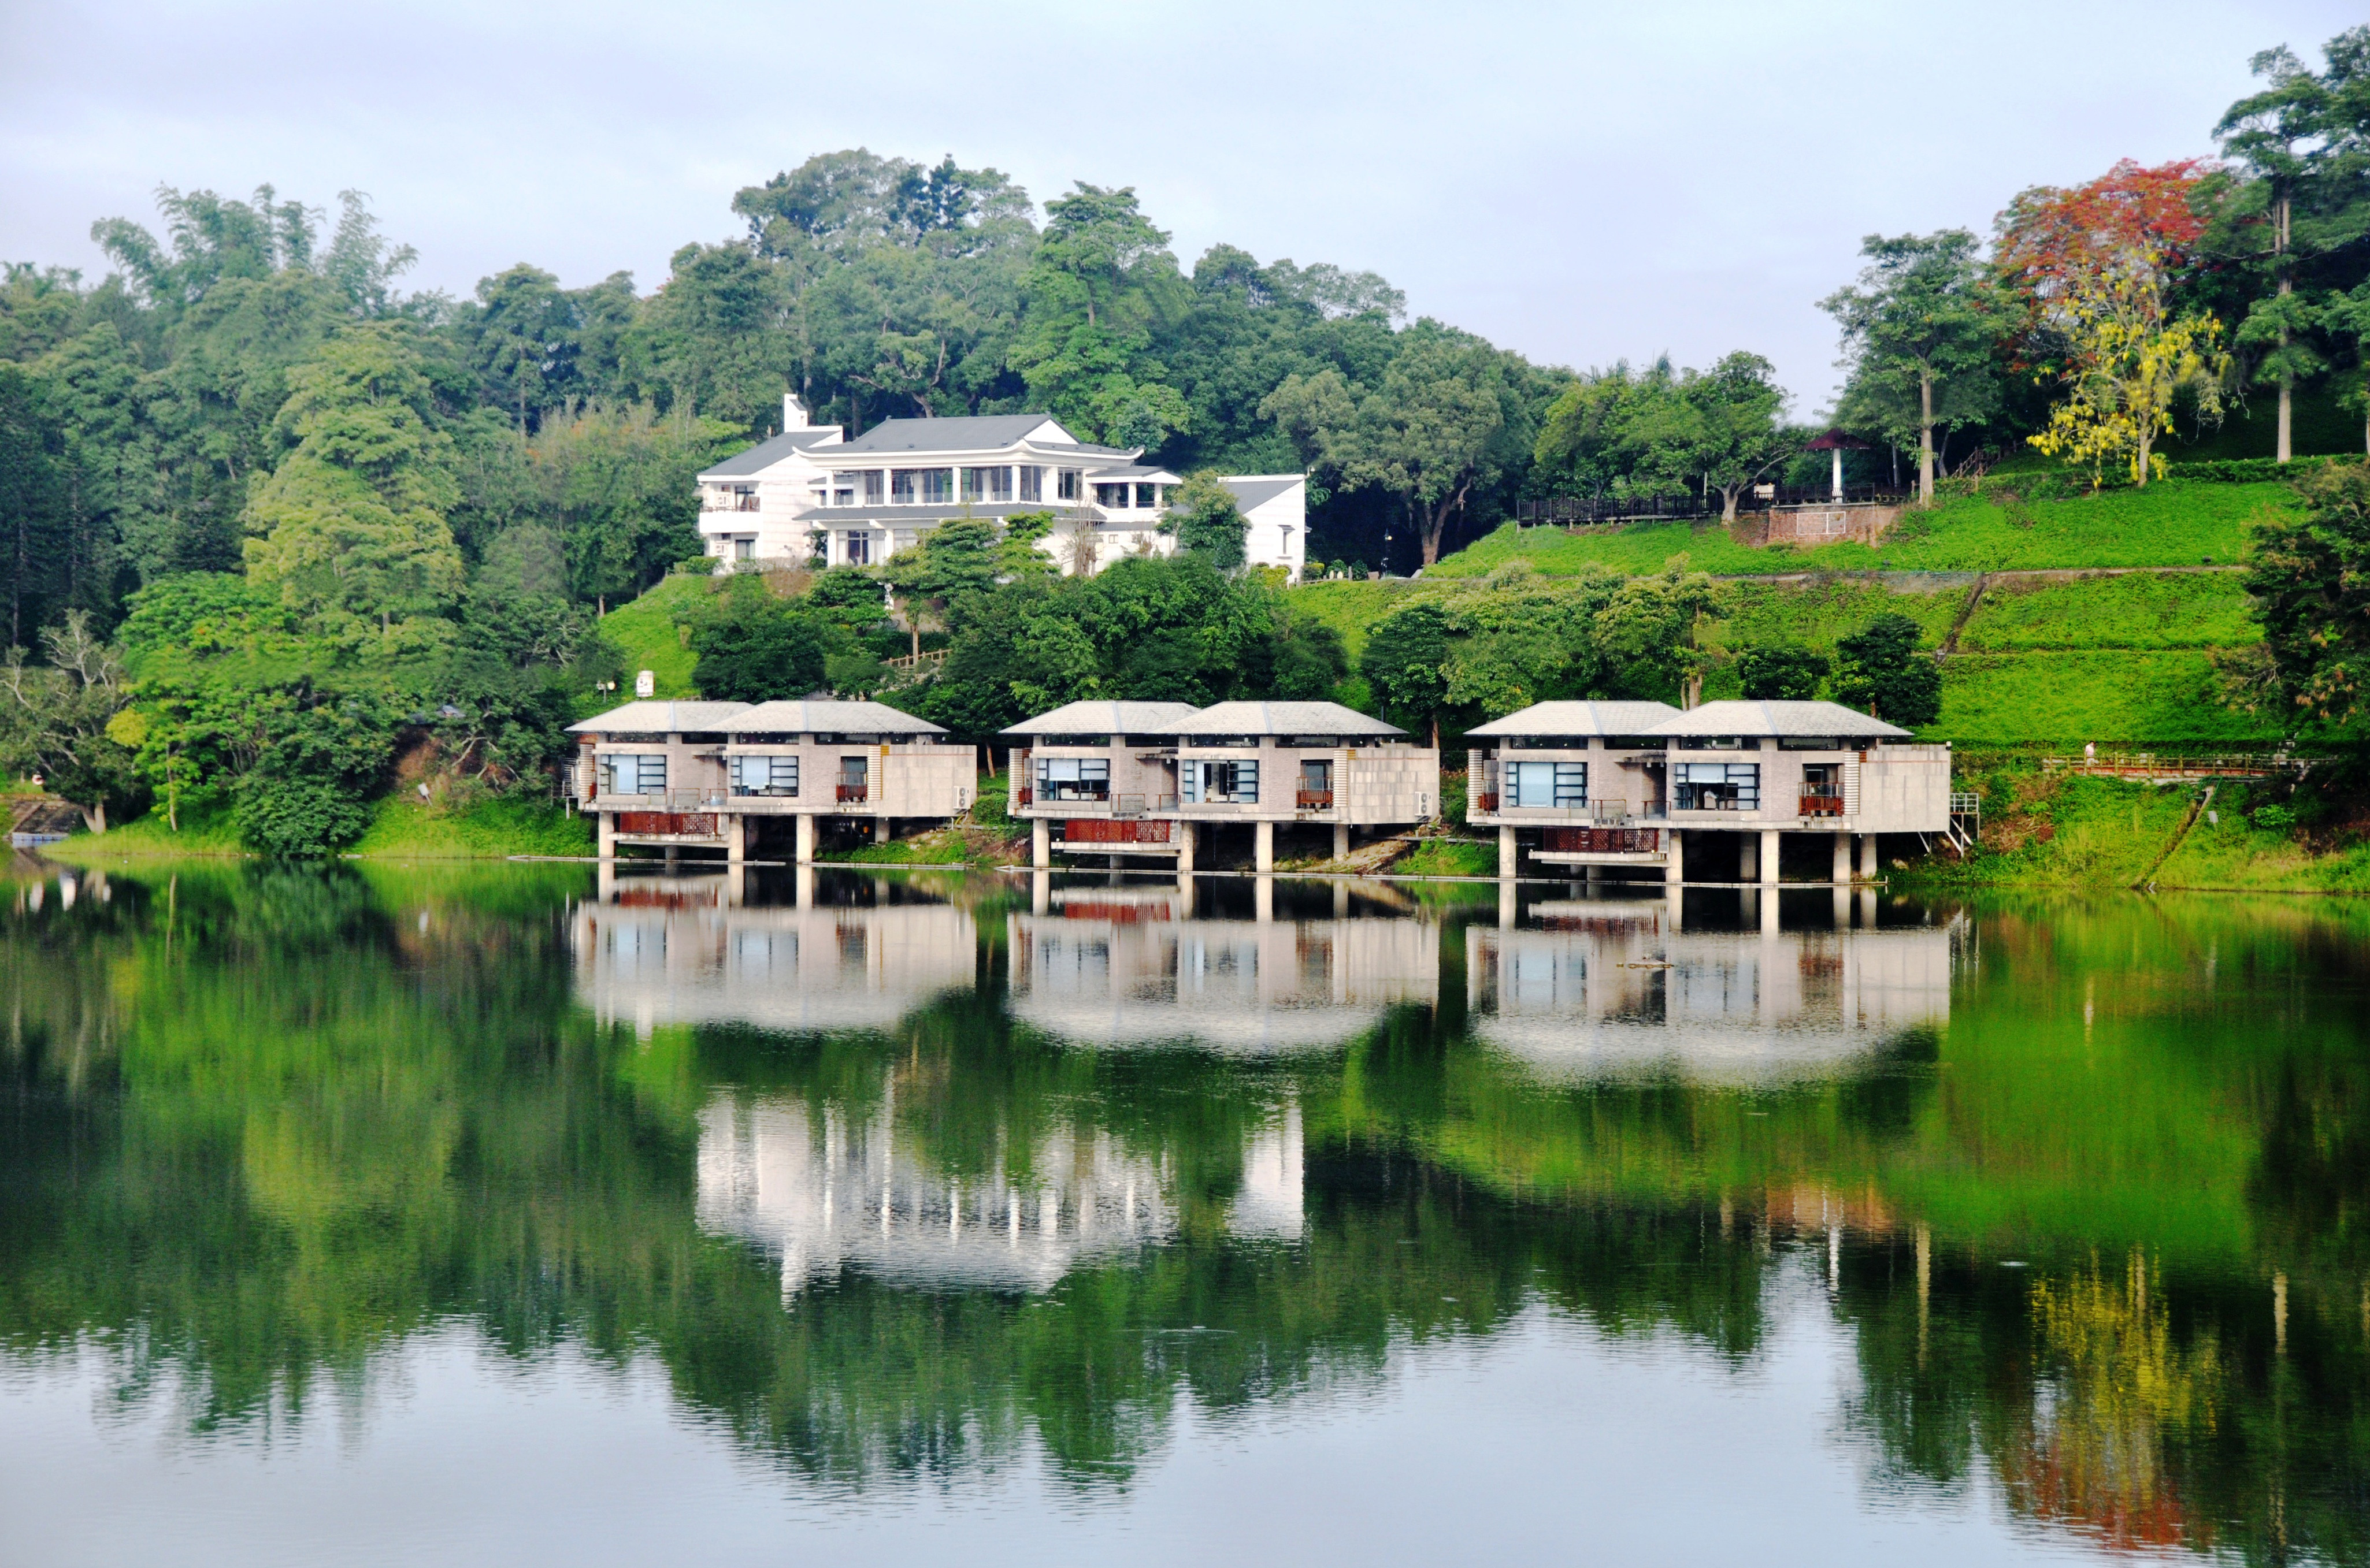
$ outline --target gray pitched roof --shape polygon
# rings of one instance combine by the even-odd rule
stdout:
[[[1079,701],[1015,724],[1000,733],[1018,736],[1072,735],[1174,734],[1181,722],[1200,711],[1191,704],[1173,702]]]
[[[1837,704],[1821,701],[1776,701],[1755,702],[1729,700],[1709,703],[1674,716],[1652,727],[1648,733],[1672,737],[1833,737],[1859,738],[1910,738],[1911,732]]]
[[[625,732],[629,733],[674,733],[725,729],[727,721],[751,705],[742,702],[643,700],[633,702],[568,727],[569,733]]]
[[[723,727],[730,733],[839,733],[933,735],[947,733],[943,727],[878,702],[818,699],[777,700],[746,708]]]
[[[838,445],[840,431],[836,426],[794,429],[775,436],[700,472],[696,477],[701,480],[752,476],[797,452],[821,445]]]
[[[1405,736],[1405,730],[1332,702],[1260,702],[1239,701],[1217,704],[1179,723],[1176,731],[1182,737],[1246,735],[1261,736],[1297,734],[1354,736]]]
[[[1252,475],[1248,476],[1221,477],[1218,481],[1235,496],[1238,509],[1246,513],[1288,491],[1292,486],[1305,483],[1303,475]]]
[[[839,452],[947,453],[1007,449],[1049,425],[1056,432],[1046,440],[1074,445],[1076,440],[1048,414],[1008,415],[887,419],[838,448]]]
[[[1467,736],[1489,737],[1568,736],[1644,736],[1659,725],[1680,715],[1680,710],[1665,703],[1647,701],[1556,701],[1538,704],[1467,731]]]

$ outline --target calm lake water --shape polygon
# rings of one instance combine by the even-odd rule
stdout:
[[[0,894],[0,1562],[42,1564],[1617,1562],[1935,1564],[2198,1555],[2261,1562],[2370,1562],[2370,917],[2358,903],[2166,898],[1927,905],[1873,893],[1689,891],[1684,903],[1580,886],[1472,887],[790,874],[597,876],[590,866],[63,873],[20,859]]]

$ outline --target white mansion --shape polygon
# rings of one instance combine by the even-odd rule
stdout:
[[[1032,414],[885,420],[850,441],[839,427],[813,427],[796,396],[784,397],[784,432],[701,473],[700,530],[709,555],[727,560],[809,560],[819,554],[830,566],[874,564],[907,547],[943,520],[962,516],[998,521],[1021,512],[1051,512],[1057,521],[1042,545],[1068,573],[1090,552],[1094,569],[1126,555],[1174,553],[1176,538],[1160,531],[1182,483],[1180,475],[1136,462],[1142,452],[1081,443],[1050,416]],[[1250,565],[1285,567],[1297,581],[1306,555],[1305,475],[1223,477],[1248,523],[1245,547]]]

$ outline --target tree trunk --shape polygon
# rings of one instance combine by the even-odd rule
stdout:
[[[1723,500],[1721,519],[1724,525],[1732,525],[1736,520],[1737,504],[1742,491],[1742,486],[1721,486]]]
[[[83,807],[76,803],[76,808],[83,818],[86,829],[96,836],[103,836],[108,830],[105,805],[103,798],[90,807]]]
[[[1443,500],[1437,508],[1425,509],[1419,501],[1415,506],[1421,548],[1422,565],[1427,567],[1436,564],[1442,538],[1449,514],[1462,504],[1470,485],[1469,480]]]
[[[2292,452],[2292,408],[2293,377],[2286,365],[2285,351],[2290,346],[2290,335],[2283,311],[2279,340],[2283,355],[2283,366],[2278,386],[2276,451],[2276,462],[2283,465],[2290,462]],[[2291,215],[2290,201],[2284,194],[2279,203],[2277,224],[2274,233],[2274,253],[2280,256],[2277,294],[2284,303],[2294,289],[2287,256]]]
[[[1919,500],[1921,506],[1930,507],[1934,503],[1935,453],[1933,439],[1933,382],[1930,371],[1920,368],[1920,395],[1921,415],[1919,466]]]

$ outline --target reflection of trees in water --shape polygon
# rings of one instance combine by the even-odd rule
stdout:
[[[280,871],[139,884],[9,926],[0,958],[13,1001],[0,1147],[0,1343],[19,1353],[98,1342],[111,1347],[126,1397],[188,1380],[197,1430],[302,1414],[325,1378],[367,1389],[371,1356],[451,1318],[519,1356],[570,1341],[611,1360],[655,1355],[681,1397],[794,1475],[856,1488],[994,1470],[1035,1443],[1079,1486],[1119,1484],[1161,1446],[1179,1393],[1214,1414],[1380,1379],[1394,1344],[1491,1333],[1542,1307],[1617,1335],[1674,1334],[1729,1361],[1752,1357],[1769,1333],[1773,1272],[1800,1260],[1854,1333],[1862,1379],[1849,1415],[1888,1485],[1959,1489],[1988,1472],[2025,1516],[2107,1540],[2361,1560],[2364,1370],[2359,1239],[2364,1068],[2295,1018],[2278,1033],[2180,1035],[2147,1082],[2096,1075],[2113,1054],[2091,1039],[2087,1099],[2048,1073],[1995,1093],[2012,1057],[1985,1058],[1981,1000],[1959,999],[1948,1043],[1914,1034],[1840,1078],[1739,1093],[1670,1077],[1547,1085],[1463,1036],[1459,980],[1329,1057],[1284,1063],[1063,1047],[1010,1021],[995,988],[951,993],[881,1032],[784,1036],[733,1027],[601,1029],[575,1003],[560,882],[418,883]],[[906,1157],[951,1180],[1026,1176],[1030,1151],[1091,1132],[1159,1175],[1177,1222],[1164,1246],[1080,1263],[1044,1293],[893,1286],[846,1270],[786,1300],[774,1260],[695,1223],[699,1115],[721,1099],[887,1119]],[[2190,1235],[2180,1257],[2092,1261],[2089,1240],[2030,1219],[2063,1211],[2038,1178],[2134,1102],[2152,1118],[2217,1117],[2254,1151],[2245,1213],[2288,1265],[2276,1321],[2270,1274],[2230,1269]],[[1304,1226],[1288,1245],[1229,1233],[1248,1146],[1288,1103],[1305,1127]],[[1986,959],[2023,1040],[2045,1040],[2081,932],[2040,953],[1987,936]]]

